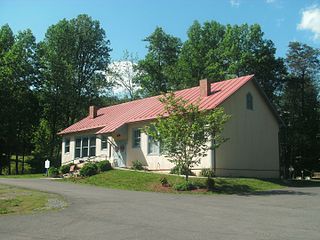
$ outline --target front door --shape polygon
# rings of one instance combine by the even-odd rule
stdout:
[[[116,166],[119,167],[125,167],[126,165],[126,141],[118,141],[116,142],[117,146],[114,147],[113,156],[115,163]]]

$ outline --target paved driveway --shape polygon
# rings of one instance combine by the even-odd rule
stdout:
[[[258,195],[243,196],[229,195],[208,196],[152,193],[115,190],[39,179],[0,179],[0,183],[9,184],[62,194],[70,204],[69,208],[59,211],[47,212],[31,215],[0,216],[0,240],[51,239],[57,240],[64,239],[90,239],[94,240],[103,239],[135,239],[139,240],[166,239],[212,239],[235,240],[282,239],[298,240],[305,239],[320,240],[320,188],[290,189],[263,193]]]

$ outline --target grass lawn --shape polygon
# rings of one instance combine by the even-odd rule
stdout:
[[[41,173],[39,174],[25,174],[21,175],[23,174],[17,175],[0,175],[0,178],[41,178],[46,177],[46,175]]]
[[[63,181],[86,184],[110,188],[140,191],[147,191],[166,192],[179,193],[171,188],[166,188],[161,186],[160,179],[162,177],[166,177],[171,185],[185,181],[182,177],[171,175],[158,174],[154,173],[120,170],[110,170],[110,171],[85,178],[75,178],[63,179]],[[217,193],[224,194],[242,194],[253,193],[259,191],[284,188],[284,186],[272,181],[249,178],[215,178],[215,189],[212,191],[190,191],[187,193],[192,193],[213,194]],[[190,181],[204,183],[206,179],[202,178],[190,178]]]
[[[65,207],[66,205],[65,201],[58,195],[37,191],[20,188],[12,186],[2,185],[0,183],[0,215],[11,214],[15,214],[32,213],[45,210],[58,209]]]

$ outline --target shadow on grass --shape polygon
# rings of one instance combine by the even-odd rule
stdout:
[[[320,180],[289,180],[271,179],[264,179],[262,180],[267,181],[273,183],[278,184],[285,187],[306,188],[311,187],[320,187]]]
[[[254,195],[258,196],[277,195],[315,195],[314,193],[310,193],[288,189],[263,190],[258,190],[254,187],[249,186],[244,184],[231,184],[227,181],[221,179],[212,191],[219,194],[232,194],[246,196]],[[299,188],[308,187],[320,187],[320,182],[314,181],[302,181],[294,180],[286,181],[274,179],[263,179],[263,181],[277,184],[284,187],[301,187]]]

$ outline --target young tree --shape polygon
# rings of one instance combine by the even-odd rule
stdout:
[[[162,28],[157,27],[153,33],[144,40],[148,42],[148,52],[145,59],[138,61],[138,71],[141,73],[136,77],[141,86],[143,91],[144,95],[149,96],[155,95],[175,89],[179,83],[176,77],[176,65],[178,58],[181,46],[181,40],[164,32]]]
[[[174,93],[169,93],[158,99],[164,105],[164,113],[158,117],[156,121],[152,123],[145,128],[145,132],[156,141],[160,142],[162,151],[171,163],[172,162],[181,169],[189,169],[201,163],[201,158],[207,155],[207,150],[216,148],[226,140],[221,135],[224,125],[230,117],[226,114],[225,114],[222,108],[216,108],[211,110],[201,111],[200,110],[198,105],[189,103],[185,100],[174,95]],[[188,181],[188,172],[186,175],[186,181]]]

